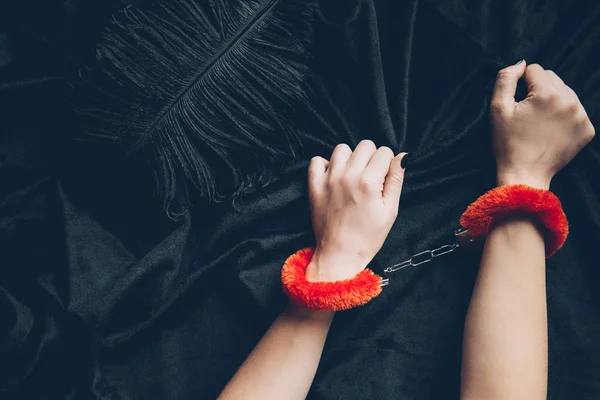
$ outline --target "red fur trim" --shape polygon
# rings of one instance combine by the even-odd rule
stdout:
[[[284,291],[293,303],[301,307],[320,310],[344,310],[363,305],[381,293],[381,278],[369,269],[365,269],[352,278],[340,281],[330,282],[310,282],[306,279],[305,271],[313,256],[314,249],[309,247],[300,250],[288,257],[283,266],[281,276]]]
[[[564,243],[568,235],[568,223],[560,201],[551,191],[520,184],[514,185],[500,186],[489,191],[481,196],[466,209],[460,219],[460,224],[475,236],[483,236],[487,234],[494,222],[512,214],[523,213],[530,213],[535,215],[546,228],[545,240],[546,244],[546,258],[552,256]]]

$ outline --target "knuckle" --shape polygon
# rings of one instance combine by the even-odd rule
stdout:
[[[493,114],[497,114],[500,115],[504,113],[505,107],[504,109],[504,105],[501,101],[495,100],[493,100],[490,104],[490,110]]]
[[[574,90],[567,86],[569,92],[574,99],[578,102],[580,102],[578,95],[576,94]]]
[[[362,176],[359,180],[359,185],[361,190],[366,192],[370,192],[374,190],[375,189],[375,185],[372,179],[366,176]]]
[[[512,75],[511,71],[509,69],[505,68],[498,71],[497,75],[497,79],[499,80],[503,80],[511,77]]]
[[[560,97],[558,93],[554,91],[548,91],[546,95],[547,97],[547,101],[552,103],[556,103],[560,101]]]
[[[595,135],[596,134],[591,133],[593,134],[587,136],[587,143],[589,143],[594,139]]]
[[[534,93],[535,98],[538,102],[543,103],[549,102],[548,101],[548,93],[545,91],[539,91]]]
[[[576,122],[580,127],[583,137],[586,139],[588,144],[595,136],[595,128],[582,106],[577,114],[576,118]]]
[[[588,124],[588,128],[586,132],[588,137],[590,141],[595,137],[595,130],[594,126],[590,123]]]
[[[348,189],[354,186],[355,179],[354,176],[351,175],[346,173],[340,178],[339,183],[341,187]]]
[[[557,99],[557,95],[554,91],[550,90],[543,90],[539,92],[538,91],[537,97],[541,102],[546,103],[554,103]]]
[[[584,112],[578,112],[575,117],[575,125],[579,127],[579,130],[585,134],[583,135],[587,134],[590,130],[590,126],[593,129],[592,123],[590,121],[586,113]]]
[[[579,103],[577,101],[573,100],[566,100],[563,106],[565,110],[568,114],[572,114],[575,115],[579,111],[580,107]]]
[[[578,112],[576,112],[575,119],[576,123],[580,124],[581,125],[586,125],[586,126],[590,123],[589,120],[587,113],[582,109],[578,109]]]

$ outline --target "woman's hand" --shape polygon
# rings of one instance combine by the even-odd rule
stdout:
[[[405,152],[395,157],[391,149],[384,147],[377,149],[372,141],[362,141],[353,153],[347,145],[341,144],[334,149],[330,162],[318,156],[311,160],[308,171],[309,193],[313,224],[317,242],[316,248],[306,274],[308,280],[336,281],[351,278],[365,268],[379,250],[396,219],[404,175],[400,162]],[[334,312],[309,310],[291,305],[281,313],[222,392],[218,399],[305,399],[315,375]]]
[[[548,189],[553,176],[574,158],[594,137],[595,130],[577,96],[553,71],[543,69],[539,64],[526,65],[524,61],[499,71],[491,104],[492,138],[493,149],[497,164],[497,176],[499,185],[523,183],[532,186]],[[528,88],[528,95],[522,102],[516,102],[514,98],[518,80],[524,75]]]
[[[373,141],[365,140],[359,143],[354,152],[345,143],[336,146],[329,162],[321,157],[315,157],[311,160],[308,171],[309,195],[313,224],[316,240],[316,248],[311,262],[306,271],[308,281],[333,281],[351,278],[365,268],[381,248],[397,216],[404,175],[404,170],[399,163],[406,153],[401,153],[395,157],[391,149],[387,147],[377,149]]]

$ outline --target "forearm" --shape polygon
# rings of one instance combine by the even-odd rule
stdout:
[[[461,399],[500,399],[546,399],[547,385],[547,320],[545,274],[545,245],[542,231],[532,217],[515,217],[495,225],[488,234],[483,252],[480,268],[465,323]]]
[[[311,311],[289,306],[277,318],[246,360],[219,396],[219,400],[256,399],[264,400],[277,399],[305,399],[312,383],[319,363],[325,341],[334,315],[333,311]]]

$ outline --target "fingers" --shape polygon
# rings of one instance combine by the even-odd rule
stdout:
[[[350,148],[347,144],[338,144],[335,148],[332,154],[329,164],[328,174],[331,179],[337,179],[343,174],[346,169],[346,164],[352,154],[352,150]]]
[[[536,75],[539,71],[537,64],[533,64],[527,68],[533,68],[535,91],[535,97],[540,101],[551,104],[560,110],[563,110],[569,113],[575,113],[579,114],[582,120],[587,120],[587,115],[576,94],[553,70],[542,70],[543,74]]]
[[[394,157],[394,153],[389,147],[383,146],[377,149],[374,153],[363,172],[364,175],[372,176],[374,180],[379,180],[383,183],[386,176],[389,170],[391,161]]]
[[[381,194],[386,204],[390,204],[397,208],[399,201],[404,179],[404,170],[400,163],[406,153],[402,153],[395,157],[393,152],[389,147],[383,146],[378,149],[372,141],[364,140],[359,143],[353,153],[346,144],[339,145],[335,148],[328,166],[324,165],[326,160],[316,157],[312,159],[309,168],[309,179],[316,180],[324,174],[328,175],[330,184],[339,181],[346,187],[353,187],[360,188],[362,192],[373,194],[377,193]]]
[[[579,99],[575,92],[568,86],[564,82],[555,72],[550,70],[545,71],[548,75],[549,79],[553,84],[554,88],[559,92],[560,96],[568,102],[573,103],[580,104]]]
[[[533,64],[528,66],[525,72],[525,81],[527,85],[529,94],[538,91],[550,82],[550,77],[542,67],[538,64]]]
[[[557,112],[561,112],[565,115],[573,115],[579,122],[583,134],[589,142],[595,137],[595,130],[587,114],[576,93],[552,70],[545,70],[537,64],[528,65],[525,76],[531,94],[535,94],[536,99],[544,104],[550,105],[555,108]]]
[[[369,162],[371,158],[377,149],[373,141],[369,140],[362,140],[357,146],[355,150],[350,157],[347,163],[347,173],[355,175],[360,175]]]
[[[405,169],[401,165],[402,158],[408,153],[402,153],[393,158],[389,166],[389,170],[385,180],[383,192],[383,200],[386,205],[397,211],[399,205],[404,178]]]
[[[548,76],[548,81],[553,83],[556,88],[561,90],[569,87],[564,83],[564,82],[554,71],[550,70],[545,70],[545,72]]]
[[[514,106],[515,102],[515,95],[518,82],[525,72],[526,68],[526,63],[523,59],[521,63],[510,66],[499,71],[496,79],[491,103],[493,108],[500,110],[503,110]]]

